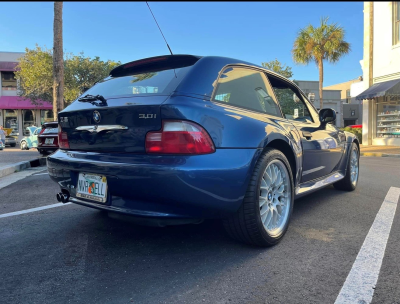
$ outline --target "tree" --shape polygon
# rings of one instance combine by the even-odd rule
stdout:
[[[54,36],[53,45],[53,114],[56,120],[58,116],[58,112],[64,108],[64,74],[63,51],[62,22],[62,16],[63,2],[54,2],[54,17],[53,32]]]
[[[68,103],[76,99],[85,88],[89,88],[94,85],[94,83],[108,76],[109,72],[114,68],[121,64],[120,62],[116,62],[109,60],[104,62],[100,60],[97,56],[93,59],[89,57],[84,57],[83,51],[77,56],[70,55],[72,56],[66,60],[66,65],[65,69],[66,71],[65,82],[68,89],[64,96]]]
[[[53,101],[53,62],[52,51],[46,48],[43,49],[37,45],[35,49],[25,49],[25,54],[20,58],[15,75],[19,85],[18,95],[26,99],[30,99],[32,104],[36,105],[40,105],[40,100],[45,101]]]
[[[35,49],[30,49],[26,48],[24,56],[19,59],[19,63],[15,74],[19,84],[19,88],[18,95],[23,98],[30,99],[33,104],[40,104],[40,100],[53,102],[53,56],[52,51],[46,48],[42,48],[37,45]],[[83,88],[92,86],[95,82],[108,76],[110,71],[122,63],[109,60],[104,62],[98,56],[93,59],[84,56],[83,52],[76,56],[70,53],[65,54],[64,65],[64,88],[63,97],[66,106],[78,97]]]
[[[321,22],[319,27],[315,27],[310,24],[304,28],[300,29],[294,42],[292,52],[293,60],[298,64],[307,64],[313,61],[317,64],[319,71],[319,84],[320,106],[321,110],[323,107],[323,61],[326,60],[331,63],[336,63],[344,55],[350,52],[350,44],[344,40],[345,30],[336,23],[332,24],[328,24],[328,17],[324,18],[321,18]]]
[[[275,60],[267,62],[262,62],[262,66],[283,76],[287,78],[291,78],[293,76],[292,69],[291,67],[287,66],[276,59]]]

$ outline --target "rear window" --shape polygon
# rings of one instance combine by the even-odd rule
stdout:
[[[107,77],[82,94],[84,95],[88,94],[93,95],[101,95],[106,98],[119,97],[121,96],[148,95],[156,94],[161,95],[170,95],[176,88],[191,67],[188,67],[151,72],[143,73],[120,77]]]
[[[46,127],[43,132],[42,134],[55,134],[53,133],[57,134],[58,132],[58,127],[54,127],[50,126],[52,127]]]

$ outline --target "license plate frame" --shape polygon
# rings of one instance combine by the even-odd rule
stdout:
[[[79,172],[78,179],[76,187],[76,197],[85,199],[99,203],[106,203],[107,201],[108,182],[105,175],[89,173],[85,173]]]

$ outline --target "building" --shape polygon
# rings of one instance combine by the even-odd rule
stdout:
[[[361,102],[355,98],[360,92],[356,90],[351,91],[352,86],[357,89],[357,84],[362,83],[363,78],[361,76],[357,78],[346,82],[345,82],[329,86],[323,88],[323,90],[341,90],[341,98],[343,105],[343,126],[345,127],[350,125],[361,124],[362,122],[362,102]]]
[[[358,83],[362,81],[362,76],[361,76],[357,78],[346,82],[333,85],[329,86],[323,88],[323,90],[340,90],[341,92],[341,99],[342,99],[344,103],[350,103],[351,99],[351,85],[355,83]]]
[[[336,124],[337,127],[343,127],[343,119],[342,115],[343,111],[343,103],[341,99],[341,90],[327,90],[323,89],[323,104],[324,108],[331,108],[335,110],[337,115]],[[320,105],[319,88],[319,81],[311,81],[295,80],[294,82],[298,85],[301,90],[305,93],[310,101],[313,102],[314,106],[319,110]]]
[[[360,62],[363,70],[363,81],[361,86],[354,89],[361,89],[361,91],[355,99],[362,100],[363,118],[363,145],[393,145],[400,146],[400,2],[364,2],[364,49],[363,58]]]
[[[39,106],[34,105],[28,100],[19,97],[17,93],[18,87],[17,81],[14,76],[15,69],[18,63],[18,59],[25,54],[21,52],[0,52],[0,125],[2,125],[6,128],[13,128],[11,135],[16,137],[20,140],[30,132],[25,129],[29,126],[39,126],[46,121],[53,121],[52,103],[44,102]]]

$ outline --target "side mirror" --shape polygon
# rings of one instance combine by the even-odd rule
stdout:
[[[324,108],[319,111],[319,116],[321,124],[333,123],[336,119],[336,114],[335,110],[334,110],[330,108]]]

